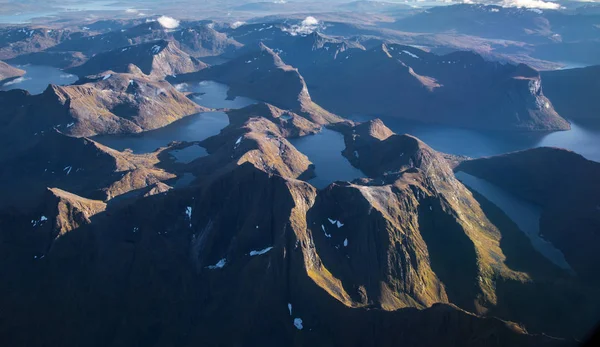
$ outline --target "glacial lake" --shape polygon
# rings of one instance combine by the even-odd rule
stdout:
[[[220,130],[230,124],[226,112],[216,111],[197,114],[185,117],[162,128],[131,135],[106,135],[93,137],[95,141],[117,150],[122,151],[129,148],[135,153],[149,153],[174,141],[201,141],[209,137],[219,134]],[[203,95],[192,97],[195,101],[203,106],[213,108],[223,108],[236,109],[257,103],[257,101],[249,98],[239,97],[227,100],[228,85],[210,81],[203,81],[194,83],[176,84],[177,89],[184,92],[193,92]],[[198,145],[194,145],[178,150],[174,150],[169,153],[175,157],[177,162],[187,163],[199,157],[207,155],[206,150]]]
[[[229,88],[227,85],[212,81],[203,81],[199,82],[191,82],[176,84],[175,86],[179,91],[186,92],[191,92],[195,94],[190,98],[195,102],[200,105],[211,108],[220,108],[239,109],[257,103],[257,101],[246,97],[236,97],[232,99],[227,99],[227,93]]]
[[[16,67],[26,71],[26,74],[18,78],[3,84],[0,88],[2,90],[23,89],[32,94],[40,94],[47,88],[49,84],[62,85],[66,85],[71,84],[78,80],[77,76],[65,72],[55,67],[32,65],[16,65]]]
[[[534,249],[556,265],[563,269],[571,270],[561,251],[557,249],[549,242],[543,239],[539,234],[539,221],[541,214],[541,208],[538,206],[523,200],[485,180],[479,178],[463,172],[457,172],[456,177],[468,187],[479,193],[503,211],[519,228],[529,239]]]
[[[580,154],[588,159],[600,162],[600,124],[587,124],[571,123],[571,130],[547,133],[535,132],[522,132],[516,133],[483,131],[459,128],[441,125],[433,125],[386,117],[380,119],[394,132],[400,134],[409,134],[417,137],[436,150],[451,154],[473,157],[479,157],[495,155],[538,147],[555,147],[564,148]],[[373,118],[365,117],[351,117],[357,121],[365,121]]]
[[[315,166],[315,171],[316,177],[308,181],[317,188],[321,189],[336,181],[351,181],[358,178],[366,177],[364,173],[350,164],[350,162],[340,153],[345,149],[345,145],[343,135],[327,128],[323,128],[321,132],[317,134],[289,140],[300,152],[306,155]]]
[[[164,147],[173,141],[201,141],[211,136],[216,135],[225,127],[229,124],[227,113],[221,112],[206,112],[185,117],[162,128],[131,135],[104,135],[92,137],[94,140],[102,144],[117,150],[122,151],[126,149],[130,149],[136,154],[153,152],[160,147]],[[187,158],[181,160],[189,160],[189,156]]]

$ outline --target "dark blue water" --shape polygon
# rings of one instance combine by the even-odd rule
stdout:
[[[193,82],[177,84],[175,87],[182,92],[191,92],[203,95],[195,95],[190,98],[199,105],[211,108],[223,108],[238,109],[257,103],[257,101],[246,97],[236,97],[231,100],[227,100],[228,85],[223,84],[212,81],[203,81],[199,82]]]
[[[69,74],[57,68],[47,66],[25,65],[15,66],[26,71],[25,75],[0,86],[0,90],[23,89],[28,91],[32,94],[40,94],[46,89],[49,84],[62,85],[66,85],[74,83],[78,79],[75,75]]]
[[[472,157],[482,157],[544,146],[564,148],[578,153],[591,160],[600,161],[600,124],[584,124],[572,123],[571,131],[565,131],[546,133],[520,132],[522,133],[493,132],[465,129],[441,125],[433,125],[386,117],[381,117],[382,121],[393,131],[400,134],[406,133],[417,137],[436,150],[447,153]],[[366,117],[353,117],[354,120],[363,121],[370,119]]]
[[[557,249],[549,242],[543,239],[539,234],[539,221],[541,214],[541,208],[509,193],[489,182],[463,172],[458,172],[455,176],[467,186],[479,193],[503,211],[519,228],[529,239],[534,249],[558,266],[564,269],[571,270],[561,251]]]
[[[192,145],[185,148],[177,150],[170,151],[169,153],[174,157],[176,162],[181,163],[189,163],[198,158],[203,157],[209,155],[206,149],[198,145]]]
[[[337,132],[324,128],[317,134],[290,140],[291,143],[301,152],[306,155],[315,166],[315,171],[316,177],[308,181],[317,188],[321,189],[336,181],[351,181],[357,178],[366,177],[364,173],[351,165],[348,161],[341,153],[345,147],[343,135]]]
[[[162,128],[132,135],[105,135],[93,137],[94,140],[102,144],[117,150],[122,151],[126,149],[131,149],[135,154],[144,153],[150,153],[161,147],[167,146],[171,141],[201,141],[211,136],[216,135],[225,127],[229,124],[227,115],[223,112],[206,112],[185,117]]]

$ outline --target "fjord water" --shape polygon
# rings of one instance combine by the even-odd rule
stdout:
[[[47,88],[49,84],[62,85],[66,85],[74,83],[78,79],[76,75],[69,74],[57,68],[48,66],[28,65],[21,66],[15,66],[26,71],[26,74],[23,76],[8,82],[0,86],[0,90],[24,89],[25,90],[32,94],[40,94]]]
[[[238,109],[257,103],[257,101],[246,97],[242,97],[228,98],[227,93],[229,88],[227,85],[211,81],[203,81],[199,82],[194,82],[177,84],[176,88],[181,91],[194,93],[191,99],[198,104],[210,108],[221,108]]]
[[[557,249],[549,242],[545,240],[540,236],[539,221],[541,214],[541,208],[509,193],[502,189],[487,181],[463,172],[458,172],[455,176],[468,187],[482,195],[488,200],[494,204],[504,212],[519,228],[529,239],[534,249],[556,265],[567,270],[571,270],[561,251]]]
[[[299,151],[306,155],[315,166],[315,171],[316,177],[308,181],[317,188],[321,189],[336,181],[351,181],[358,178],[365,177],[364,173],[351,165],[349,161],[341,154],[345,147],[343,135],[337,132],[324,128],[320,133],[291,140],[290,141]]]
[[[97,136],[93,139],[107,146],[120,151],[130,149],[135,153],[149,153],[174,141],[201,141],[211,136],[217,135],[221,130],[229,124],[228,115],[224,112],[217,111],[195,114],[181,119],[162,128],[133,135],[115,135]],[[228,85],[222,84],[210,81],[204,81],[198,83],[180,84],[176,86],[180,90],[202,94],[201,96],[193,97],[194,101],[203,106],[213,108],[223,108],[238,109],[258,102],[250,98],[238,97],[227,100]],[[180,162],[189,162],[199,157],[206,155],[206,150],[198,146],[192,146],[179,150],[175,150],[170,153]]]
[[[494,132],[459,128],[442,125],[428,124],[388,117],[381,117],[382,121],[393,131],[400,134],[409,134],[419,138],[434,149],[441,152],[458,155],[462,155],[475,158],[495,155],[538,147],[557,147],[567,149],[582,155],[589,160],[600,161],[600,124],[585,124],[571,122],[571,130],[554,132]],[[351,119],[358,121],[366,121],[374,117],[357,116]]]
[[[223,112],[208,112],[204,113],[200,113],[185,117],[164,127],[138,134],[118,135],[107,135],[97,136],[92,139],[111,148],[121,151],[128,149],[132,150],[136,154],[153,152],[160,147],[167,146],[170,142],[177,141],[201,141],[211,136],[216,135],[225,127],[229,124],[227,115]]]

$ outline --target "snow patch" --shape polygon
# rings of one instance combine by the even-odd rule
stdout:
[[[65,171],[66,171],[66,175],[69,175],[72,169],[72,166],[67,166],[62,170]]]
[[[103,80],[103,81],[108,79],[113,76],[112,75],[112,74],[108,74],[104,76],[102,80]]]
[[[160,52],[161,48],[162,47],[158,45],[155,45],[151,48],[151,52],[154,54],[158,54]]]
[[[216,269],[220,269],[224,267],[226,264],[226,258],[222,258],[224,259],[218,260],[220,261],[216,263],[218,264],[207,266],[207,268],[212,270]]]
[[[292,304],[290,303],[288,303],[287,307],[288,305],[288,309],[291,317],[292,314]]]
[[[293,323],[295,327],[299,330],[302,330],[303,328],[303,322],[301,318],[295,318]]]
[[[268,252],[274,248],[272,247],[267,247],[267,248],[260,250],[254,250],[249,253],[250,256],[253,256],[262,255]]]
[[[331,238],[331,235],[327,233],[325,228],[324,225],[321,225],[321,227],[324,233],[327,238]]]
[[[411,52],[407,51],[408,50],[403,50],[402,52],[412,57],[412,58],[419,59],[420,59],[419,56],[416,55]]]
[[[231,24],[230,25],[230,26],[232,29],[236,29],[240,27],[246,23],[242,21],[237,21]]]
[[[344,247],[347,247],[348,245],[348,239],[346,238],[343,243]]]

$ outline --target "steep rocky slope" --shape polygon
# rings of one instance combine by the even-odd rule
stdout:
[[[595,100],[600,89],[600,66],[592,66],[584,68],[541,72],[541,74],[544,84],[544,92],[550,99],[558,112],[562,115],[571,120],[578,121],[592,121],[600,119],[600,106]]]
[[[8,81],[21,76],[25,74],[25,71],[11,66],[2,61],[0,61],[0,85]]]
[[[77,32],[69,30],[45,28],[41,27],[7,27],[0,30],[0,60],[8,60],[18,56],[31,53],[40,52],[66,41],[73,40],[77,40],[88,35],[83,32]]]
[[[229,85],[229,95],[243,95],[272,104],[277,107],[300,114],[319,124],[334,123],[340,121],[339,117],[323,109],[312,101],[304,79],[297,69],[284,63],[276,52],[261,43],[257,49],[251,50],[247,53],[226,63],[193,73],[178,76],[172,81],[181,82],[203,80],[213,80]]]
[[[267,105],[251,111],[229,113],[232,125],[205,143],[211,154],[194,162],[199,179],[189,187],[143,198],[125,207],[103,210],[103,204],[52,190],[58,201],[29,214],[0,215],[0,248],[5,255],[0,264],[9,280],[0,284],[3,311],[0,338],[33,345],[63,341],[67,345],[81,345],[99,341],[104,345],[132,344],[149,338],[157,345],[202,342],[208,345],[311,345],[390,346],[394,345],[529,346],[567,346],[570,342],[528,333],[516,324],[493,318],[484,318],[443,302],[454,301],[481,311],[494,302],[493,274],[525,277],[503,265],[503,254],[498,244],[498,231],[481,215],[477,204],[455,178],[441,157],[417,139],[407,156],[423,160],[387,179],[394,183],[379,184],[376,180],[334,184],[321,192],[297,178],[296,163],[308,162],[284,139],[277,110]],[[64,221],[73,228],[50,240],[51,247],[42,248],[32,241]],[[19,259],[22,276],[9,269]],[[23,314],[34,306],[38,315]],[[60,213],[49,211],[56,204]]]
[[[172,41],[178,48],[194,57],[214,56],[233,51],[242,46],[239,42],[205,25],[189,26],[173,29],[164,27],[157,21],[140,24],[127,29],[111,31],[106,33],[67,41],[52,48],[51,51],[79,51],[89,56],[106,51],[127,47],[132,45],[160,40]]]
[[[193,72],[200,70],[207,67],[207,65],[190,56],[186,53],[182,51],[172,42],[160,40],[142,44],[125,47],[97,54],[84,64],[80,66],[70,69],[69,72],[82,76],[93,75],[110,70],[121,73],[128,72],[130,64],[136,65],[144,74],[155,77],[162,78],[168,75],[174,75]]]
[[[8,134],[23,134],[30,136],[57,128],[66,134],[76,136],[91,136],[101,134],[134,133],[159,128],[183,117],[206,110],[191,101],[167,82],[157,80],[145,75],[136,66],[130,66],[130,73],[114,73],[109,71],[79,80],[76,84],[67,86],[50,85],[42,94],[32,96],[23,91],[0,92],[0,99],[5,107],[0,111],[2,122],[0,132]]]
[[[542,92],[542,83],[538,72],[524,65],[512,65],[486,61],[475,53],[457,52],[442,56],[435,55],[409,46],[381,44],[369,50],[351,49],[338,54],[335,60],[302,71],[315,101],[327,109],[341,115],[383,115],[432,123],[440,123],[463,127],[499,130],[569,130],[569,123],[559,116]]]
[[[38,135],[37,142],[14,157],[3,162],[4,169],[0,172],[1,181],[0,186],[3,192],[3,197],[0,202],[0,208],[14,207],[24,210],[29,210],[42,200],[47,187],[55,187],[88,198],[105,201],[126,193],[147,187],[158,182],[174,178],[176,176],[155,166],[159,161],[156,153],[140,155],[116,151],[85,138],[74,138],[55,131]]]
[[[577,154],[562,149],[540,148],[495,157],[465,161],[457,169],[487,180],[517,195],[542,207],[542,214],[540,220],[540,233],[557,248],[561,250],[579,278],[598,285],[598,266],[599,262],[597,248],[600,241],[600,216],[598,212],[600,205],[600,185],[597,178],[600,173],[600,164],[586,159]]]

